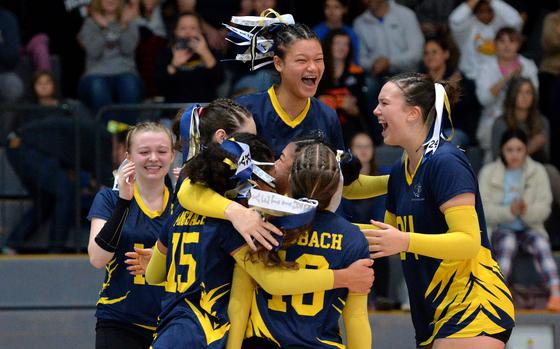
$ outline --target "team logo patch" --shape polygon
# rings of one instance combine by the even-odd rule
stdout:
[[[423,190],[423,188],[421,183],[418,183],[414,185],[412,193],[413,193],[413,196],[412,201],[422,201],[424,200],[422,188]]]

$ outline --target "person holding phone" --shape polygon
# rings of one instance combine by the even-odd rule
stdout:
[[[200,15],[189,12],[181,14],[178,18],[170,44],[165,50],[161,52],[157,60],[155,76],[157,87],[160,95],[164,97],[165,101],[173,103],[190,102],[202,103],[213,101],[217,96],[215,92],[224,79],[224,72],[222,66],[208,46],[207,41],[203,34]]]

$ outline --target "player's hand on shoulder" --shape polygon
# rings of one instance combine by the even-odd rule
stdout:
[[[373,260],[369,259],[361,259],[356,261],[346,268],[339,270],[335,270],[334,275],[334,288],[348,288],[351,293],[366,294],[370,292],[374,279]]]
[[[230,212],[226,211],[226,218],[231,221],[236,230],[240,233],[252,250],[256,250],[255,240],[257,241],[264,247],[269,250],[278,245],[278,240],[271,234],[282,235],[282,232],[272,224],[263,220],[262,216],[255,209],[246,208],[240,205],[242,208],[234,208],[234,211]]]
[[[410,239],[409,240],[409,235],[390,225],[382,222],[371,220],[371,224],[376,225],[380,229],[366,229],[362,230],[365,236],[368,241],[370,254],[370,258],[378,258],[393,255],[402,252],[407,251]]]

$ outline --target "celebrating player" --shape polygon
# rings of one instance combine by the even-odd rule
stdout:
[[[393,167],[390,175],[385,223],[371,221],[381,229],[366,231],[373,258],[400,253],[409,293],[412,318],[416,332],[417,346],[431,348],[504,348],[514,325],[514,311],[511,295],[490,249],[483,210],[476,177],[464,153],[446,141],[441,134],[444,104],[449,114],[451,104],[458,91],[448,82],[435,83],[431,78],[420,74],[410,73],[393,77],[383,87],[379,95],[379,104],[374,112],[383,128],[383,136],[386,144],[400,146],[406,151],[404,160]]]

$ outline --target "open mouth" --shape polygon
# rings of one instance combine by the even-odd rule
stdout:
[[[315,76],[306,76],[302,78],[302,80],[303,84],[309,87],[313,87],[315,86],[317,81],[317,77]]]
[[[387,128],[388,126],[388,124],[387,123],[383,121],[379,121],[379,123],[382,127],[384,132]]]

